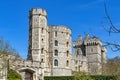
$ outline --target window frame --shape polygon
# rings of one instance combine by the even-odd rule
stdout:
[[[54,34],[55,37],[59,36],[58,35],[57,31],[55,31]]]
[[[57,68],[58,64],[58,60],[56,58],[54,61],[54,66],[56,66]]]
[[[54,50],[54,56],[58,56],[58,50]]]
[[[56,39],[54,45],[57,46],[58,46],[58,41]]]

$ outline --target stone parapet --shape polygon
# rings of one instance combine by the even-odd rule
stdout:
[[[67,33],[71,35],[71,29],[69,27],[61,25],[55,26],[56,25],[53,25],[49,26],[49,29],[53,29],[51,30],[56,31],[63,33]]]
[[[47,14],[46,10],[39,8],[35,9],[37,8],[33,8],[30,12],[30,14],[35,15],[40,15],[47,16]]]
[[[16,62],[19,67],[27,67],[40,68],[42,67],[42,63],[41,62],[35,61],[23,60],[25,61],[16,61]]]

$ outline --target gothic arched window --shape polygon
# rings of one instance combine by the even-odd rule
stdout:
[[[54,53],[55,56],[58,56],[58,50],[55,50]]]
[[[55,40],[55,46],[58,46],[58,42],[59,41]]]
[[[56,58],[54,61],[54,66],[58,66],[58,60]]]

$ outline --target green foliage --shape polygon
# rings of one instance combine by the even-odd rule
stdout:
[[[107,75],[91,75],[92,79],[95,80],[117,80],[115,76]]]
[[[78,75],[76,71],[75,73],[75,76],[46,76],[45,75],[44,80],[119,80],[119,79],[115,77],[117,76],[104,75],[90,75],[92,76],[88,75],[84,75],[86,74],[80,72]],[[80,74],[82,75],[79,75]]]
[[[74,80],[74,77],[72,76],[46,76],[45,75],[44,80]]]
[[[21,80],[21,75],[14,70],[10,69],[11,70],[8,70],[7,76],[7,80]]]
[[[12,78],[7,79],[10,80],[20,80],[22,79]]]
[[[73,72],[73,77],[74,75],[75,80],[95,80],[93,79],[92,79],[90,75],[89,75],[84,72]]]
[[[116,74],[116,75],[113,74],[112,76],[114,80],[120,80],[120,74]]]
[[[109,75],[89,75],[84,72],[73,72],[73,76],[75,77],[75,80],[119,80],[118,77],[119,76]]]

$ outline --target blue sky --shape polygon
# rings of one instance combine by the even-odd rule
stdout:
[[[18,51],[23,58],[25,58],[27,57],[28,47],[28,22],[29,10],[32,8],[39,8],[39,7],[47,10],[48,16],[48,25],[63,25],[68,26],[72,29],[72,33],[73,41],[77,39],[78,35],[82,35],[83,37],[88,33],[93,36],[94,35],[95,35],[104,41],[109,41],[113,42],[116,41],[120,42],[119,35],[120,37],[120,34],[111,34],[111,37],[107,32],[106,33],[102,27],[101,21],[102,22],[104,22],[107,27],[108,25],[108,23],[106,22],[104,9],[103,4],[104,1],[102,0],[1,0],[0,3],[0,36],[2,36],[5,40],[9,41],[12,46],[13,47]],[[107,5],[108,11],[115,25],[120,25],[120,4],[119,6],[120,2],[119,0],[107,0]],[[113,53],[108,47],[108,51],[107,58],[110,58],[118,55],[120,56],[119,52]]]

